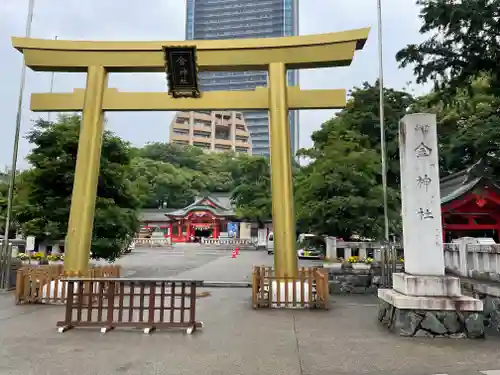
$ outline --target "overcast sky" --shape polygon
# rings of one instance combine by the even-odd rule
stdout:
[[[36,0],[32,37],[51,39],[58,35],[59,39],[85,40],[183,40],[185,36],[185,0]],[[309,70],[300,72],[300,84],[303,89],[338,88],[349,89],[366,81],[373,83],[378,76],[376,0],[300,0],[300,35],[332,32],[370,26],[372,30],[364,50],[357,52],[352,65],[346,68]],[[28,10],[28,0],[0,0],[0,111],[1,117],[0,156],[0,167],[10,165],[12,153],[22,59],[22,55],[11,47],[11,36],[24,36],[26,15]],[[417,7],[414,0],[383,0],[385,85],[400,89],[414,79],[410,69],[398,70],[394,57],[396,52],[407,44],[418,42],[422,39],[418,32],[420,25]],[[167,112],[141,113],[124,112],[109,114],[107,127],[120,136],[138,146],[154,141],[168,141],[169,126],[173,113]],[[110,86],[129,91],[162,91],[166,89],[164,74],[113,74],[110,78]],[[29,94],[36,92],[48,92],[50,87],[50,73],[35,73],[28,70],[22,117],[22,135],[29,131],[33,121],[41,116],[47,118],[47,114],[37,114],[29,112]],[[310,147],[310,134],[319,128],[322,122],[332,117],[335,111],[325,110],[300,111],[301,147]],[[60,73],[55,75],[54,92],[63,92],[84,87],[85,79],[83,74],[68,74]],[[20,145],[19,168],[26,168],[28,163],[24,160],[31,146],[23,138]],[[416,93],[422,93],[424,88],[412,86]]]

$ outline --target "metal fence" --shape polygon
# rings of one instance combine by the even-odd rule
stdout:
[[[4,290],[9,289],[13,286],[14,282],[12,280],[12,245],[10,242],[5,249],[3,242],[0,242],[0,290]]]
[[[381,287],[386,288],[392,288],[393,273],[395,273],[399,256],[398,247],[394,244],[389,244],[387,245],[382,245],[379,250],[380,252],[381,276]]]

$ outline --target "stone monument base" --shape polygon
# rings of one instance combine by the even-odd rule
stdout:
[[[402,336],[419,337],[440,337],[463,338],[484,338],[484,322],[482,301],[466,296],[442,297],[416,296],[409,296],[392,289],[379,289],[378,294],[379,299],[378,320],[392,331]]]
[[[393,273],[393,289],[403,295],[412,296],[443,297],[459,297],[462,295],[461,290],[460,280],[458,277],[450,276],[429,276],[413,275],[405,273]]]

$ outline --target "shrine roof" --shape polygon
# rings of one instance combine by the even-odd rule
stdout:
[[[139,220],[143,222],[167,222],[171,221],[171,217],[183,217],[188,215],[192,211],[208,211],[217,216],[234,216],[235,214],[233,207],[231,205],[230,196],[227,194],[219,194],[215,193],[212,195],[208,195],[197,197],[193,203],[181,209],[174,209],[170,208],[160,209],[144,209],[139,212]]]
[[[172,209],[144,209],[140,211],[139,216],[139,220],[143,222],[161,222],[170,221],[170,219],[165,215],[172,211]]]
[[[221,196],[217,196],[205,195],[197,198],[193,203],[182,209],[178,209],[165,214],[168,216],[172,216],[179,217],[186,216],[189,212],[199,210],[207,210],[217,216],[234,216],[235,212],[230,205],[229,197]],[[229,203],[228,207],[226,205]]]
[[[472,190],[477,186],[487,184],[500,190],[500,186],[496,183],[492,181],[492,179],[487,177],[482,161],[480,161],[465,170],[447,176],[440,179],[441,204],[445,204],[457,199]]]

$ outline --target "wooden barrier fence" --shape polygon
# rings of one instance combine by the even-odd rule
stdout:
[[[312,308],[329,309],[328,298],[329,293],[328,286],[328,274],[316,268],[300,268],[297,277],[279,277],[274,274],[274,270],[270,267],[259,266],[261,267],[254,267],[252,278],[252,302],[253,308]]]
[[[67,286],[63,279],[64,273],[64,265],[54,265],[24,266],[17,271],[16,282],[16,304],[37,303],[53,304],[60,303],[65,304],[68,296]],[[92,279],[99,278],[120,277],[120,266],[114,265],[108,265],[106,266],[98,266],[90,268],[85,276]]]
[[[64,320],[57,323],[60,332],[77,327],[91,327],[100,328],[102,333],[118,327],[138,328],[143,329],[146,334],[158,329],[169,328],[183,328],[189,335],[204,324],[196,320],[196,287],[202,285],[202,281],[183,280],[147,279],[125,278],[103,278],[99,279],[81,278],[66,278],[68,295]],[[85,303],[96,299],[97,303]],[[85,289],[85,283],[91,286]]]

